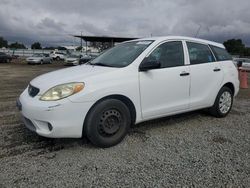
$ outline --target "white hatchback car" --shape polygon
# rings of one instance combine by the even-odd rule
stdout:
[[[62,52],[54,51],[50,53],[50,57],[54,60],[60,61],[58,60],[64,60],[65,58],[65,56],[66,54]]]
[[[108,50],[90,62],[86,64],[60,70],[45,74],[33,79],[17,101],[17,105],[21,111],[25,125],[30,129],[43,136],[56,138],[61,137],[80,137],[84,134],[95,145],[102,147],[110,147],[120,142],[125,136],[131,124],[135,124],[143,121],[199,109],[208,108],[212,115],[216,117],[225,117],[229,112],[233,103],[233,97],[237,94],[239,89],[238,72],[229,55],[222,44],[194,38],[170,36],[140,39],[122,43]]]

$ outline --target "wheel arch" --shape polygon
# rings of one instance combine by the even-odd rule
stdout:
[[[119,100],[125,104],[129,109],[131,117],[131,124],[134,124],[136,120],[136,109],[134,104],[131,99],[126,96],[118,94],[112,94],[114,95],[109,95],[102,98],[95,102],[88,111],[84,120],[83,127],[83,133],[82,133],[84,136],[84,128],[86,120],[90,112],[93,108],[95,106],[101,102],[108,99],[115,99]]]
[[[233,97],[235,93],[235,88],[233,84],[234,83],[229,82],[225,83],[222,87],[227,87],[232,91]]]

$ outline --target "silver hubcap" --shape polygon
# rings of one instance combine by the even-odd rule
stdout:
[[[232,103],[232,99],[231,95],[228,91],[224,91],[226,92],[223,92],[219,100],[219,108],[221,113],[226,114],[230,109]]]

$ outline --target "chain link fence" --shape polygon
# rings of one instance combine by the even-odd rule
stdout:
[[[51,54],[49,53],[55,50],[36,49],[0,49],[0,52],[3,52],[9,55],[13,56],[24,57],[28,57],[33,55],[34,54]],[[67,54],[67,50],[58,50],[56,51],[61,52]]]

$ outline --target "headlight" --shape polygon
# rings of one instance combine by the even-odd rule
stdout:
[[[54,101],[62,99],[77,93],[84,89],[84,83],[68,83],[66,84],[58,85],[50,89],[43,94],[40,98],[40,100],[47,101]]]

